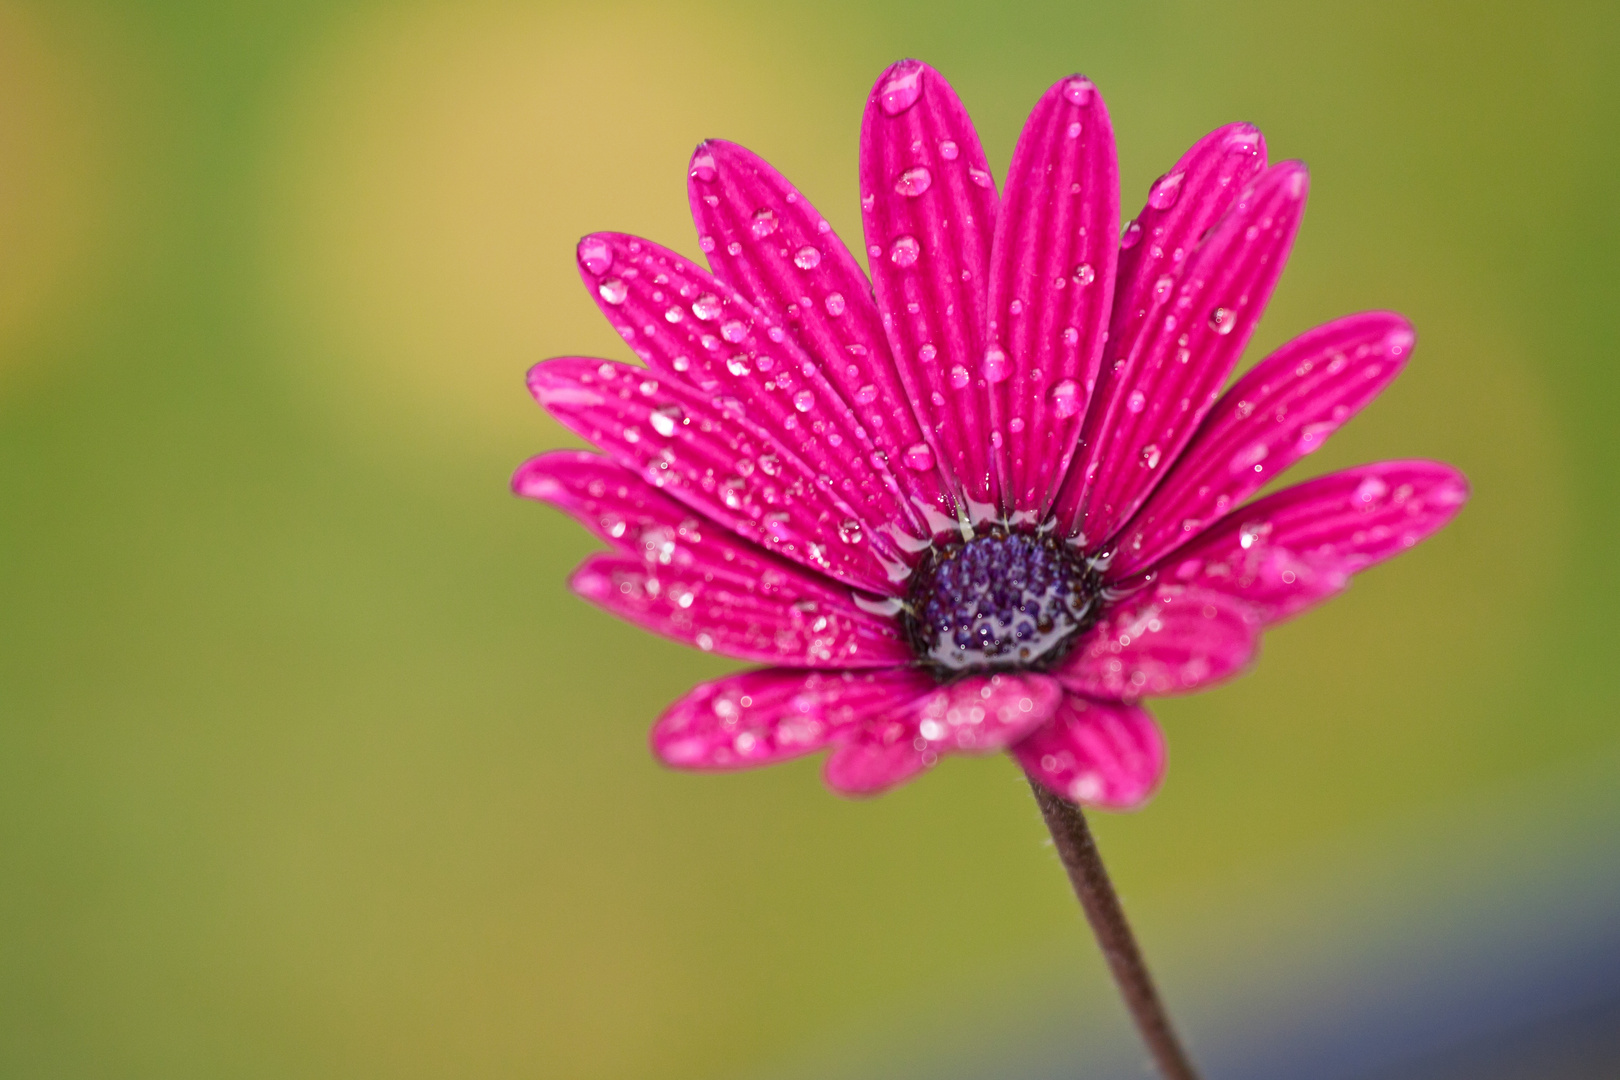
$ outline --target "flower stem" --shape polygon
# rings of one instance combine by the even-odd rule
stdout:
[[[1032,780],[1031,787],[1078,898],[1128,1008],[1162,1075],[1168,1080],[1198,1080],[1198,1074],[1176,1036],[1127,921],[1080,807],[1051,793]]]

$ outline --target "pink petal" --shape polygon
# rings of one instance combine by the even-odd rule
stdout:
[[[903,466],[881,454],[866,425],[827,376],[828,363],[815,363],[787,332],[735,290],[677,254],[647,241],[623,234],[597,233],[580,240],[577,252],[580,274],[604,313],[637,354],[661,379],[695,388],[717,406],[732,402],[753,429],[770,433],[805,463],[813,476],[826,478],[859,521],[886,528],[899,528],[919,537],[928,535],[923,520],[903,495],[895,473]],[[901,559],[907,547],[894,544],[886,535],[873,540]]]
[[[872,795],[907,780],[949,753],[982,753],[1007,747],[1043,724],[1053,713],[1063,696],[1061,686],[1052,677],[1029,673],[969,677],[941,686],[928,688],[891,712],[844,731],[823,772],[828,785],[850,795]]]
[[[1343,590],[1352,574],[1407,550],[1451,520],[1468,498],[1468,484],[1460,472],[1442,463],[1420,460],[1381,462],[1328,475],[1283,490],[1240,509],[1153,568],[1159,578],[1223,593],[1250,603],[1267,624],[1284,620]]]
[[[1126,230],[1121,243],[1108,340],[1089,412],[1102,413],[1119,390],[1119,377],[1152,309],[1158,305],[1154,295],[1174,286],[1189,256],[1208,231],[1218,223],[1248,184],[1266,167],[1265,143],[1259,131],[1244,123],[1219,128],[1197,142],[1151,189],[1148,203]],[[1075,521],[1090,484],[1083,467],[1073,465],[1053,510],[1059,522]]]
[[[1165,772],[1166,750],[1163,737],[1148,711],[1137,705],[1092,700],[1071,694],[1065,696],[1052,719],[1013,747],[1011,752],[1029,776],[1052,792],[1077,803],[1117,810],[1131,809],[1144,804],[1157,787]]]
[[[1008,378],[989,386],[993,431],[1004,437],[995,454],[1002,511],[1041,519],[1069,465],[1100,364],[1114,289],[1118,220],[1118,184],[1113,136],[1105,104],[1088,79],[1074,75],[1049,89],[1032,112],[1014,152],[993,242],[989,335],[994,347],[1004,349],[1010,366]]]
[[[700,517],[618,465],[598,455],[581,451],[556,451],[527,461],[512,478],[515,492],[563,508],[623,554],[596,557],[576,571],[572,584],[578,594],[637,624],[680,641],[737,658],[807,667],[881,667],[910,662],[912,656],[892,618],[872,613],[877,603],[857,604],[848,589],[743,542],[721,526]]]
[[[923,433],[899,379],[868,278],[816,208],[766,162],[739,145],[711,139],[698,146],[689,169],[689,198],[700,238],[716,277],[750,298],[773,324],[784,328],[808,355],[820,362],[828,380],[861,421],[905,494],[948,515],[954,509],[948,486],[931,460],[919,468],[908,464],[907,449],[924,443]]]
[[[1132,701],[1141,697],[1188,693],[1211,685],[1240,672],[1257,652],[1261,620],[1247,603],[1219,592],[1177,585],[1160,585],[1120,602],[1090,631],[1054,674],[1072,691],[1093,698]]]
[[[907,59],[884,71],[868,101],[863,122],[860,169],[863,217],[875,292],[902,384],[922,423],[925,445],[918,447],[917,461],[932,455],[973,504],[972,514],[993,514],[989,412],[985,389],[987,275],[998,200],[973,124],[946,80],[929,66]]]
[[[1176,460],[1219,393],[1260,316],[1284,264],[1303,211],[1308,183],[1303,165],[1287,162],[1271,169],[1244,194],[1213,234],[1190,255],[1186,269],[1162,294],[1107,395],[1089,415],[1082,435],[1086,448],[1077,459],[1068,482],[1091,485],[1070,528],[1094,545],[1114,535]]]
[[[653,728],[650,739],[654,754],[673,767],[697,770],[737,769],[787,760],[822,747],[838,733],[869,718],[882,715],[929,690],[933,679],[913,669],[896,668],[873,671],[828,673],[773,669],[741,673],[700,686],[666,711]]]
[[[1228,390],[1205,419],[1180,460],[1119,538],[1109,575],[1121,578],[1153,563],[1250,496],[1300,458],[1316,449],[1328,436],[1379,394],[1404,367],[1416,338],[1408,321],[1392,312],[1371,312],[1345,317],[1311,331],[1281,347]]]
[[[626,365],[584,358],[558,358],[538,364],[529,372],[529,386],[536,399],[560,421],[663,492],[744,538],[792,561],[869,592],[891,595],[907,572],[902,553],[836,494],[825,480],[768,427],[751,423],[741,402],[721,394],[710,396],[679,381]]]
[[[877,618],[844,601],[825,602],[797,594],[781,585],[781,574],[769,585],[733,573],[715,574],[707,567],[663,566],[634,556],[600,554],[589,557],[570,578],[573,592],[625,620],[669,638],[737,659],[809,668],[845,669],[890,667],[913,659],[893,620]]]

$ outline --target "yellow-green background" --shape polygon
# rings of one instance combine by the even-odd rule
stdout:
[[[1143,813],[1098,822],[1102,843],[1172,1000],[1190,1000],[1205,1042],[1252,1023],[1245,995],[1314,985],[1353,956],[1396,954],[1519,889],[1578,895],[1580,868],[1617,851],[1620,707],[1616,606],[1620,37],[1615,5],[1195,3],[597,3],[25,2],[0,1],[0,1075],[11,1077],[765,1077],[799,1069],[834,1076],[929,1045],[970,1049],[1048,1010],[1122,1024],[1018,774],[1005,760],[951,761],[924,781],[874,802],[846,803],[822,791],[812,762],[725,778],[670,774],[650,761],[644,731],[666,701],[727,666],[618,624],[567,596],[564,575],[593,543],[557,513],[509,497],[505,477],[524,456],[566,441],[522,390],[527,365],[560,352],[626,356],[574,278],[572,242],[595,228],[636,230],[696,255],[683,192],[687,153],[704,136],[741,140],[793,177],[848,240],[858,236],[855,153],[863,97],[885,63],[914,54],[950,76],[999,164],[1042,88],[1075,69],[1097,80],[1116,122],[1126,209],[1199,133],[1236,118],[1261,124],[1274,154],[1311,163],[1313,195],[1294,257],[1249,357],[1319,321],[1361,307],[1396,307],[1416,321],[1421,343],[1407,375],[1309,464],[1314,471],[1384,456],[1438,456],[1468,471],[1476,498],[1449,530],[1310,617],[1272,633],[1256,673],[1226,689],[1161,707],[1173,761],[1163,792]]]

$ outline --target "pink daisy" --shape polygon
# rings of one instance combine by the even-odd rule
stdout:
[[[514,490],[567,510],[610,545],[572,576],[577,594],[638,625],[717,654],[769,665],[700,686],[665,712],[652,731],[653,751],[673,767],[717,771],[769,764],[827,748],[826,783],[847,795],[875,794],[925,771],[946,754],[1008,750],[1037,784],[1075,803],[1120,809],[1141,804],[1165,771],[1165,743],[1141,699],[1200,690],[1241,672],[1254,658],[1262,630],[1344,590],[1352,574],[1409,548],[1453,518],[1468,495],[1460,472],[1430,460],[1387,461],[1346,470],[1245,502],[1375,397],[1406,365],[1415,339],[1409,323],[1388,311],[1349,315],[1290,341],[1221,393],[1279,277],[1304,209],[1308,173],[1298,161],[1270,165],[1258,130],[1233,124],[1203,137],[1152,187],[1143,211],[1120,234],[1115,150],[1108,113],[1092,82],[1075,75],[1050,88],[1029,116],[999,196],[971,121],[948,83],[927,65],[906,60],[885,71],[866,104],[859,174],[871,280],[808,200],[762,160],[734,143],[704,142],[690,163],[689,198],[711,272],[654,243],[614,232],[589,235],[577,247],[583,281],[645,367],[568,356],[536,365],[528,384],[543,407],[602,451],[545,453],[517,470]]]

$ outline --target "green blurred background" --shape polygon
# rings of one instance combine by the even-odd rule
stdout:
[[[924,782],[865,804],[827,795],[811,761],[743,776],[695,777],[661,771],[644,748],[647,725],[669,699],[728,666],[616,623],[566,594],[564,575],[594,544],[558,513],[508,496],[505,478],[524,456],[568,441],[523,392],[526,366],[557,353],[629,357],[574,278],[573,240],[595,228],[634,230],[698,255],[685,207],[684,163],[703,136],[743,141],[796,180],[848,240],[857,237],[856,142],[865,93],[884,64],[914,54],[952,78],[998,164],[1042,89],[1077,68],[1104,89],[1116,125],[1127,213],[1193,138],[1230,119],[1261,124],[1275,157],[1312,165],[1312,202],[1291,264],[1247,360],[1311,325],[1350,310],[1391,306],[1415,320],[1421,343],[1408,374],[1300,472],[1385,457],[1436,456],[1465,468],[1477,494],[1455,525],[1310,617],[1273,632],[1254,675],[1220,691],[1161,705],[1173,762],[1163,793],[1140,814],[1098,820],[1100,839],[1167,992],[1205,1046],[1247,1037],[1287,1010],[1331,1015],[1339,973],[1420,954],[1427,944],[1609,924],[1616,906],[1591,875],[1620,854],[1620,667],[1616,662],[1616,249],[1620,242],[1620,22],[1615,4],[851,3],[795,7],[723,3],[1,2],[0,11],[0,1075],[22,1077],[728,1077],[885,1075],[1070,1028],[1129,1038],[1025,788],[1006,760],[952,760]]]

